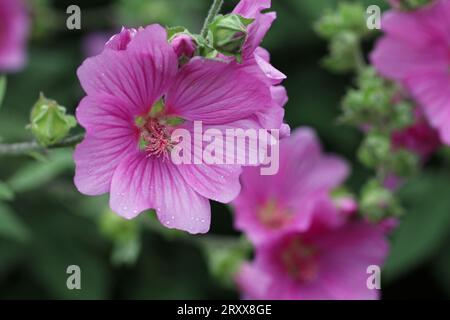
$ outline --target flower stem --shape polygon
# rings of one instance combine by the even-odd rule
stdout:
[[[214,0],[214,1],[205,20],[201,33],[202,38],[206,38],[208,34],[208,27],[213,21],[220,11],[223,4],[223,0]]]
[[[55,144],[47,147],[42,147],[38,142],[34,141],[9,144],[0,144],[0,157],[5,156],[17,156],[24,155],[28,154],[32,152],[43,152],[49,149],[53,149],[69,147],[73,146],[81,142],[84,137],[84,134],[79,134],[77,135],[70,136]]]

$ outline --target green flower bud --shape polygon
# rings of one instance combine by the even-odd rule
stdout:
[[[382,134],[376,133],[370,133],[365,139],[363,143],[358,152],[358,156],[361,162],[365,165],[370,168],[376,168],[381,164],[386,162],[390,155],[391,150],[391,146],[390,137]]]
[[[210,272],[222,285],[229,287],[233,287],[234,277],[242,264],[250,255],[252,247],[246,239],[242,238],[239,240],[232,240],[212,239],[204,243],[204,252],[205,252]]]
[[[248,34],[247,27],[255,20],[251,19],[247,19],[237,14],[229,14],[224,16],[222,15],[217,16],[213,22],[209,25],[209,41],[218,52],[228,56],[235,56],[240,61],[244,45],[247,39]]]
[[[99,227],[102,234],[113,243],[111,258],[114,265],[133,265],[139,256],[141,248],[141,234],[140,227],[137,220],[127,220],[108,210],[99,217]]]
[[[339,34],[331,40],[330,47],[330,53],[323,61],[324,66],[331,71],[341,73],[348,72],[356,68],[355,49],[358,45],[358,38],[354,32],[346,31]]]
[[[420,161],[419,157],[415,154],[407,150],[399,150],[392,154],[391,158],[391,166],[392,172],[401,177],[409,177],[417,173],[418,173],[420,165]]]
[[[42,93],[40,97],[34,106],[31,113],[30,120],[31,122],[29,127],[37,140],[42,146],[48,146],[57,143],[67,136],[71,128],[75,127],[77,123],[74,117],[66,114],[66,109],[58,104],[56,101],[45,98]]]
[[[371,221],[377,222],[387,217],[395,217],[400,216],[403,212],[403,210],[394,194],[389,190],[385,188],[376,180],[372,180],[365,185],[362,190],[360,204],[360,209],[361,213],[365,216]]]
[[[316,24],[315,29],[318,34],[325,39],[330,40],[334,38],[343,32],[350,32],[359,38],[363,38],[372,31],[367,28],[366,21],[366,15],[364,5],[357,3],[350,3],[344,2],[339,4],[335,11],[330,10],[324,14]]]

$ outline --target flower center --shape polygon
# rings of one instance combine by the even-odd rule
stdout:
[[[152,118],[148,118],[144,126],[140,128],[140,143],[141,149],[145,151],[148,155],[148,157],[162,157],[167,158],[170,152],[174,145],[171,141],[170,133],[167,127],[159,122],[158,119]]]
[[[287,247],[281,254],[282,265],[291,277],[300,282],[307,283],[314,281],[316,278],[318,273],[317,252],[315,248],[312,245],[302,242],[301,239],[296,238],[291,240]]]
[[[265,226],[271,229],[277,229],[281,228],[287,224],[292,220],[292,216],[288,210],[283,208],[274,200],[268,200],[264,206],[262,206],[258,212],[259,219]]]
[[[140,116],[135,119],[135,123],[139,131],[139,146],[142,151],[146,152],[148,157],[154,157],[158,158],[162,157],[166,160],[169,156],[169,154],[173,148],[178,143],[171,140],[171,133],[177,125],[183,122],[182,118],[173,117],[164,115],[164,105],[163,101],[158,101],[151,109],[150,113],[144,116]]]

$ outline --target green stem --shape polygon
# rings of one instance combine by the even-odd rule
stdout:
[[[366,63],[364,58],[364,54],[362,49],[361,47],[361,43],[359,40],[358,42],[355,46],[354,51],[354,57],[356,65],[356,71],[358,75],[361,75],[363,71],[364,71],[366,67]]]
[[[214,0],[214,1],[209,11],[207,18],[206,17],[201,33],[202,38],[206,38],[208,34],[208,26],[212,23],[214,19],[219,13],[223,4],[223,0]]]
[[[55,144],[47,147],[42,147],[39,143],[35,141],[18,143],[8,144],[0,144],[0,156],[13,156],[26,155],[32,152],[43,152],[49,149],[53,149],[69,147],[73,146],[81,142],[84,138],[84,134],[80,134],[76,135],[70,136]]]

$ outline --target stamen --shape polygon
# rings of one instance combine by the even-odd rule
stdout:
[[[271,229],[277,229],[281,228],[291,221],[292,216],[287,209],[281,208],[278,204],[276,200],[270,200],[265,203],[265,205],[261,207],[258,213],[261,222],[267,227]]]
[[[143,149],[147,154],[148,157],[162,157],[167,158],[169,157],[169,153],[175,144],[171,140],[170,133],[167,127],[159,122],[157,119],[148,117],[144,126],[140,127],[141,133],[141,144],[143,145]]]

